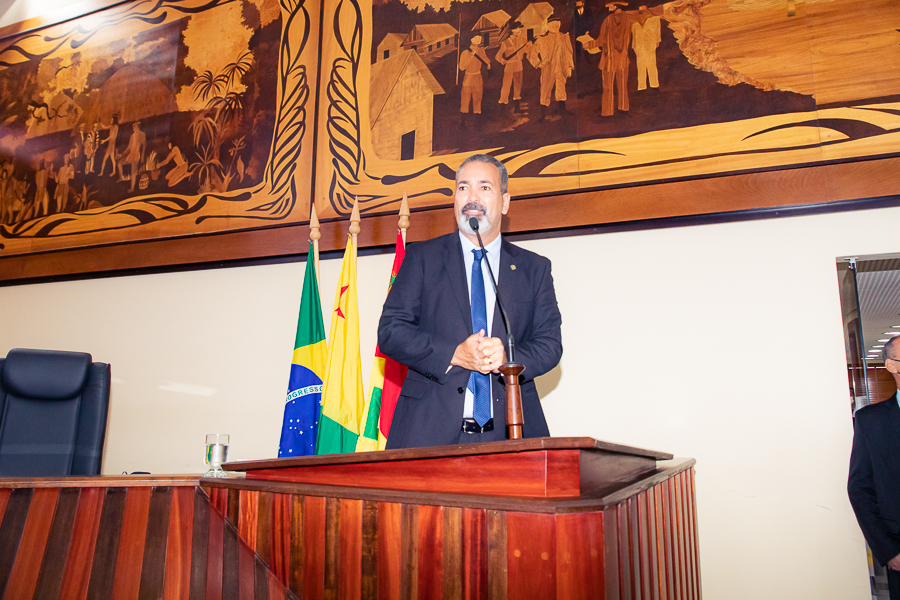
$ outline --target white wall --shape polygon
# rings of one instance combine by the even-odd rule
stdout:
[[[560,367],[540,381],[551,432],[558,436],[589,436],[696,458],[702,579],[706,599],[869,598],[864,545],[844,491],[852,434],[835,257],[899,251],[891,232],[900,221],[900,208],[839,214],[523,242],[524,246],[551,258],[563,319],[564,356]],[[232,459],[275,457],[304,264],[295,263],[18,286],[0,288],[0,356],[14,346],[82,350],[112,364],[114,382],[103,472],[198,473],[202,468],[203,436],[212,431],[232,434]],[[361,257],[359,271],[364,372],[370,369],[377,317],[386,288],[392,255]],[[322,261],[322,299],[328,321],[340,264],[338,259]]]

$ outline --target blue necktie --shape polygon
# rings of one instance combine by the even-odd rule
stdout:
[[[481,262],[484,255],[481,249],[472,250],[474,257],[471,276],[471,312],[473,332],[476,334],[483,329],[487,335],[487,322],[485,290]],[[489,376],[473,371],[470,375],[468,386],[474,397],[473,416],[479,426],[483,426],[491,417],[490,392],[490,383]]]

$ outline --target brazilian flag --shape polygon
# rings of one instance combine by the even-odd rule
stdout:
[[[315,266],[313,245],[310,244],[299,312],[293,358],[285,404],[282,430],[278,456],[283,457],[311,455],[315,452],[326,359],[326,346],[324,325]]]

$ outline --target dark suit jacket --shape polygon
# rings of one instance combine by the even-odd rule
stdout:
[[[861,529],[875,557],[883,565],[900,553],[900,408],[894,395],[890,399],[862,408],[856,412],[855,427],[848,484],[848,494]]]
[[[470,371],[457,367],[447,370],[457,346],[472,333],[470,304],[464,262],[458,232],[411,245],[385,303],[377,333],[380,352],[410,367],[393,416],[387,448],[419,447],[456,444],[459,438],[463,415],[466,388]],[[549,436],[533,379],[557,366],[562,353],[560,326],[561,320],[553,285],[549,260],[502,240],[498,288],[514,334],[517,362],[527,367],[521,376],[524,419],[523,436],[528,437]],[[500,375],[492,375],[494,431],[484,441],[506,439],[506,415],[505,392]],[[495,307],[491,334],[506,343],[507,336],[499,310]]]

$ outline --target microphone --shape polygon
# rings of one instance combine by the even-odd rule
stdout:
[[[479,232],[479,224],[477,218],[471,216],[468,222],[470,227],[475,233],[487,265],[492,285],[495,292],[495,296],[507,333],[507,339],[509,350],[508,363],[515,363],[515,347],[514,338],[511,330],[506,312],[502,304],[500,297],[496,280],[491,267],[490,263],[487,259],[486,250]]]

